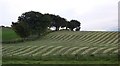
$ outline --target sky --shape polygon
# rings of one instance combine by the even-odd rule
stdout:
[[[77,20],[81,22],[81,30],[84,31],[117,31],[118,29],[118,4],[119,0],[0,0],[0,25],[9,26],[10,26],[12,22],[17,22],[18,16],[20,16],[22,13],[30,11],[37,11],[44,14],[44,13],[48,13],[58,15],[65,18],[69,21],[73,19]]]

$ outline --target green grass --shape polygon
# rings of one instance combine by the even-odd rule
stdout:
[[[86,64],[93,63],[99,64],[97,63],[103,64],[108,63],[110,64],[112,62],[116,64],[118,60],[117,53],[118,55],[118,53],[114,51],[118,50],[118,33],[116,32],[108,32],[90,31],[83,31],[79,32],[67,31],[58,31],[56,32],[52,32],[46,35],[42,38],[40,38],[34,41],[28,41],[20,43],[7,44],[3,44],[3,63],[6,64],[15,64],[20,63],[20,64],[24,63],[26,64],[30,63],[35,64],[46,64],[53,63],[51,64],[58,63],[63,63],[70,64],[68,63],[77,64]],[[73,52],[78,50],[84,47],[88,47],[84,49],[80,51],[79,51],[74,55],[72,55]],[[91,54],[97,50],[98,50],[96,54]],[[105,48],[103,49],[99,50],[101,49],[99,48]],[[15,37],[18,38],[20,37]],[[84,55],[81,55],[82,54]],[[80,61],[82,62],[79,62]]]
[[[118,64],[117,60],[116,62],[110,61],[36,61],[24,60],[25,61],[21,60],[23,61],[19,60],[20,61],[16,60],[10,61],[12,60],[8,61],[4,61],[3,64]]]
[[[21,38],[10,28],[2,28],[2,41],[6,41],[15,40]]]

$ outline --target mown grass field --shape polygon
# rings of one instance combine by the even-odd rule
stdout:
[[[56,32],[52,32],[46,35],[42,38],[38,39],[34,41],[28,41],[20,43],[10,44],[3,44],[2,50],[3,54],[3,64],[118,64],[118,50],[119,52],[118,43],[118,32],[108,32],[90,31],[82,31],[78,32],[66,31],[58,31]],[[4,35],[7,37],[9,36]]]

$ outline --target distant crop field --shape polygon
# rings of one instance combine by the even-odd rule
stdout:
[[[35,64],[46,63],[44,64],[50,63],[50,62],[54,64],[55,63],[59,63],[59,61],[63,61],[60,63],[66,64],[64,63],[83,64],[81,63],[82,61],[86,64],[89,63],[94,63],[99,64],[97,63],[103,64],[101,63],[112,64],[118,64],[118,51],[120,50],[118,47],[118,32],[110,32],[88,31],[79,31],[75,32],[71,31],[56,31],[58,32],[53,32],[46,35],[42,38],[40,38],[34,41],[30,41],[14,44],[3,44],[2,50],[3,54],[3,62],[4,64],[11,63],[16,64],[20,62],[21,63],[27,63],[27,64],[31,63]],[[47,61],[49,62],[44,62]],[[71,62],[68,62],[69,61]],[[85,62],[86,60],[86,63]]]

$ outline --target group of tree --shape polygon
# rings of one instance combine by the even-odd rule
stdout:
[[[48,14],[44,14],[50,17],[51,18],[51,22],[49,27],[55,27],[56,29],[54,30],[58,31],[60,27],[62,27],[60,28],[66,27],[66,29],[68,29],[72,31],[74,31],[72,30],[76,28],[76,31],[79,31],[80,29],[80,27],[81,23],[79,21],[75,20],[68,21],[64,18],[63,18],[58,15]]]
[[[25,38],[31,35],[35,35],[35,34],[39,36],[46,32],[47,29],[52,27],[56,27],[56,29],[54,30],[58,31],[60,27],[62,27],[60,28],[66,27],[66,29],[68,29],[72,31],[74,30],[72,29],[76,29],[76,31],[80,31],[80,25],[81,23],[79,21],[75,20],[68,21],[64,18],[63,18],[58,15],[49,14],[47,13],[48,14],[43,14],[38,12],[32,11],[28,11],[30,12],[26,12],[22,14],[22,15],[18,17],[18,21],[16,22],[12,22],[12,25],[11,25],[13,29],[20,37]]]

